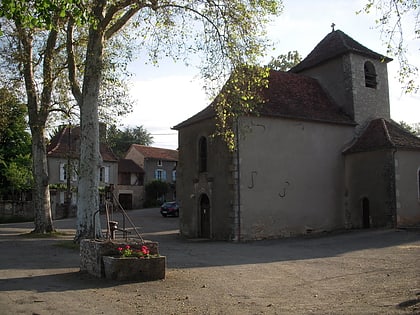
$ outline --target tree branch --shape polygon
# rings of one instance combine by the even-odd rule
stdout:
[[[67,56],[68,72],[72,93],[75,98],[77,103],[80,104],[82,100],[82,94],[81,89],[78,83],[76,75],[76,67],[74,49],[73,42],[73,38],[74,22],[73,18],[69,18],[66,34],[67,36],[66,42]]]

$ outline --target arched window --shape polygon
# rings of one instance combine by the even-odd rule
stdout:
[[[371,88],[375,88],[376,90],[377,85],[377,81],[376,79],[377,77],[374,65],[369,61],[366,61],[364,65],[365,82],[365,86]]]
[[[199,172],[207,172],[207,140],[205,137],[201,137],[199,141],[198,149],[199,155]]]

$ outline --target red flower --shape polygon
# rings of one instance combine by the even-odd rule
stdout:
[[[143,245],[141,248],[141,252],[145,255],[149,255],[150,251],[147,246]]]
[[[119,246],[118,251],[122,252],[120,251],[123,251],[123,249],[124,248],[120,247]]]

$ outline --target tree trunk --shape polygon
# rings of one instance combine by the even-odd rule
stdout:
[[[90,28],[85,65],[85,73],[83,82],[82,99],[80,106],[81,145],[80,150],[80,165],[78,187],[77,230],[75,238],[75,242],[80,242],[80,239],[102,237],[99,215],[99,171],[102,164],[102,161],[99,149],[99,127],[98,108],[99,90],[101,79],[103,47],[103,34],[99,26]]]
[[[32,144],[33,166],[33,174],[35,182],[35,186],[33,191],[34,213],[35,216],[34,221],[35,227],[33,231],[35,233],[46,233],[54,231],[50,203],[50,195],[48,183],[48,168],[46,154],[45,128],[37,128],[32,130]]]
[[[43,74],[43,90],[40,105],[37,94],[36,83],[36,77],[34,69],[33,50],[33,34],[29,31],[25,30],[21,25],[17,24],[18,35],[22,45],[21,53],[23,58],[23,73],[27,98],[28,115],[32,138],[32,153],[34,185],[33,195],[34,209],[34,221],[35,227],[33,233],[46,233],[54,231],[52,220],[48,179],[48,168],[46,150],[45,123],[47,119],[51,96],[52,80],[51,75],[52,55],[56,40],[57,32],[53,31],[49,34],[46,48],[44,53]]]

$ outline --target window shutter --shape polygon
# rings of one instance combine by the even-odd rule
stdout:
[[[159,179],[158,174],[159,176],[158,171],[159,170],[155,170],[155,177],[154,175],[155,179]]]
[[[74,163],[72,165],[72,177],[71,177],[73,182],[76,182],[77,180],[77,165],[78,164]]]
[[[59,180],[61,181],[65,181],[66,177],[65,179],[65,165],[64,163],[60,163],[59,166]]]
[[[110,168],[109,166],[105,166],[104,169],[104,181],[105,183],[109,183]]]
[[[162,180],[165,181],[166,181],[167,175],[166,177],[166,172],[164,169],[162,172]]]

